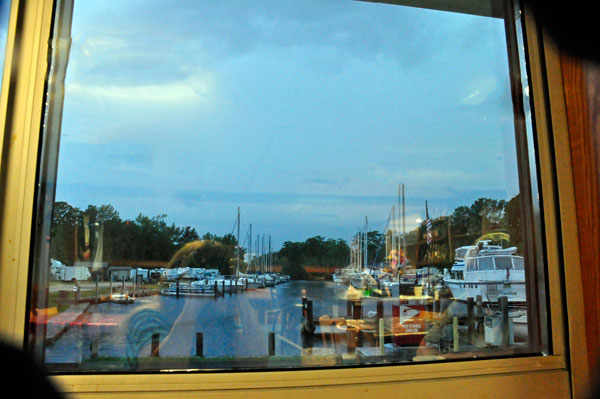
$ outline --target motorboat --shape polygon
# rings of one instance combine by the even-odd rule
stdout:
[[[517,254],[517,247],[503,248],[496,245],[491,245],[489,241],[480,241],[477,245],[460,247],[455,250],[455,262],[451,269],[444,269],[443,283],[449,287],[454,297],[459,300],[465,301],[469,298],[475,298],[480,295],[484,303],[497,302],[499,297],[506,296],[510,304],[525,304],[526,300],[524,258]]]
[[[113,303],[124,304],[128,304],[133,303],[135,302],[135,298],[127,293],[123,292],[119,293],[117,293],[111,294],[110,298]]]

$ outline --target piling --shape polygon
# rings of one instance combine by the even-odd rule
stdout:
[[[158,333],[154,333],[152,334],[151,343],[151,357],[159,357],[159,348],[160,334]]]
[[[109,295],[112,295],[112,290],[113,278],[112,273],[109,272]]]
[[[90,343],[91,358],[93,359],[97,359],[98,357],[98,342],[99,341],[95,340]]]
[[[476,297],[477,311],[477,336],[481,339],[485,338],[484,337],[484,319],[483,308],[482,295],[477,295]]]
[[[377,318],[379,319],[383,319],[384,317],[384,306],[383,301],[379,300],[377,302]]]
[[[400,305],[392,305],[392,340],[394,344],[398,344],[398,339],[396,335],[398,327],[400,323]]]
[[[304,295],[302,298],[302,317],[306,318],[307,316],[307,299]]]
[[[444,313],[448,308],[450,306],[451,300],[451,294],[449,289],[445,288],[446,289],[443,289],[439,296],[440,300],[440,313]]]
[[[453,351],[458,353],[459,349],[459,342],[458,323],[458,319],[455,315],[455,317],[453,317]]]
[[[273,332],[269,332],[268,337],[268,355],[271,356],[275,356],[275,333]]]
[[[356,344],[356,331],[353,329],[348,329],[346,334],[347,346],[347,352],[351,354],[355,352]]]
[[[362,319],[362,304],[360,300],[356,301],[355,301],[353,306],[352,317],[354,320],[358,320]]]
[[[498,300],[500,310],[501,314],[501,319],[502,341],[502,346],[508,346],[510,342],[509,328],[508,309],[508,298],[505,296],[501,296]]]
[[[121,290],[124,294],[125,290],[125,276],[123,276],[122,279],[122,290]]]
[[[473,345],[474,341],[475,326],[474,319],[474,301],[472,297],[468,297],[467,300],[467,315],[468,337],[468,341],[470,345]]]
[[[99,279],[100,277],[98,273],[96,276],[96,284],[95,289],[96,287],[96,292],[95,303],[98,304],[99,302]]]
[[[379,336],[379,355],[383,356],[385,353],[385,325],[384,320],[383,318],[379,318],[379,332],[378,330]]]
[[[201,332],[196,332],[196,356],[199,357],[203,357],[203,333]]]
[[[314,327],[313,314],[313,301],[311,300],[307,300],[307,316],[308,325],[312,327],[313,325]]]
[[[222,283],[222,295],[224,298],[225,294],[225,281],[223,278]]]
[[[176,298],[179,298],[180,294],[180,282],[181,281],[177,280],[176,285]]]
[[[76,290],[75,295],[75,300],[76,304],[79,304],[80,300],[80,283],[78,282],[76,282],[75,285]]]
[[[132,286],[132,296],[135,297],[137,281],[137,267],[135,270],[134,278]]]
[[[303,296],[302,301],[302,326],[301,330],[302,344],[303,348],[311,348],[313,343],[312,341],[314,336],[315,327],[313,317],[313,303],[311,300],[307,300],[305,296]]]

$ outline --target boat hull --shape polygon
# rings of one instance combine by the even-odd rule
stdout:
[[[462,280],[444,280],[445,285],[451,290],[454,298],[461,301],[467,301],[468,298],[476,298],[481,295],[483,303],[496,303],[501,296],[507,297],[509,303],[514,304],[526,304],[526,296],[525,283],[518,281],[475,281],[471,282]]]

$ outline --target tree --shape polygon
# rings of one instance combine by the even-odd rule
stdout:
[[[367,265],[373,265],[378,264],[384,262],[385,258],[385,249],[381,249],[382,245],[385,245],[384,241],[384,235],[377,231],[371,231],[367,233]]]
[[[51,240],[50,254],[51,258],[58,260],[67,265],[72,265],[75,259],[75,255],[77,247],[76,242],[76,235],[77,229],[81,216],[81,212],[78,208],[70,206],[68,203],[59,201],[54,204],[52,215]]]
[[[453,234],[465,234],[469,233],[470,221],[474,216],[471,208],[466,206],[460,206],[456,208],[451,216],[451,226]]]
[[[507,227],[510,238],[511,245],[518,247],[518,252],[523,253],[522,227],[521,224],[521,213],[520,194],[518,194],[510,200],[508,202],[505,209],[505,223]]]
[[[278,253],[279,258],[282,264],[282,272],[288,275],[295,280],[305,280],[309,278],[308,274],[304,268],[305,252],[304,243],[287,241],[283,243],[282,247]]]

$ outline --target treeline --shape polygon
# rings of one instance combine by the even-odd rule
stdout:
[[[231,274],[235,265],[237,238],[231,234],[220,236],[209,233],[200,236],[194,228],[189,226],[179,227],[174,224],[167,224],[165,214],[150,217],[140,213],[134,220],[122,219],[112,205],[88,206],[84,211],[65,202],[55,202],[53,209],[50,252],[52,258],[60,261],[67,265],[73,265],[79,262],[101,262],[126,265],[133,262],[168,262],[178,250],[188,243],[199,240],[205,240],[208,244],[191,254],[186,260],[186,265],[190,267],[203,267],[219,269],[222,274]],[[239,255],[243,258],[244,252]]]
[[[307,267],[322,269],[321,274],[330,274],[337,268],[345,267],[348,263],[349,255],[349,248],[347,243],[342,239],[327,239],[321,236],[316,236],[307,239],[303,242],[294,242],[288,241],[284,242],[281,249],[275,254],[275,258],[282,268],[282,273],[290,275],[292,279],[306,280],[311,277],[306,270]]]
[[[140,213],[134,220],[122,219],[113,205],[88,206],[84,211],[65,202],[55,202],[53,210],[50,253],[52,258],[71,266],[79,262],[100,262],[125,265],[133,263],[154,262],[171,263],[172,267],[183,266],[213,268],[225,275],[233,274],[237,265],[237,238],[231,234],[220,236],[210,233],[200,234],[191,226],[180,227],[165,222],[167,215],[163,214],[150,217]],[[471,245],[481,238],[488,238],[505,247],[516,246],[521,253],[523,244],[520,219],[520,200],[518,195],[509,201],[484,198],[477,199],[472,205],[457,207],[451,215],[432,218],[433,242],[427,246],[425,223],[406,234],[407,256],[413,265],[419,267],[426,264],[445,268],[454,261],[454,249],[464,245]],[[318,235],[301,242],[286,241],[280,250],[272,253],[273,266],[296,279],[308,279],[316,274],[329,275],[336,269],[350,265],[350,246],[345,240],[328,238]],[[367,265],[383,265],[389,257],[392,231],[369,231],[367,235]],[[245,250],[240,248],[240,271],[257,270],[258,257],[253,260],[250,267],[244,262]],[[182,254],[182,248],[191,250],[180,258],[174,258],[175,253]],[[195,246],[185,245],[202,239],[203,245]],[[307,267],[313,271],[312,275],[306,271]],[[352,247],[357,248],[356,242],[351,242]]]
[[[433,264],[439,267],[445,267],[451,265],[454,260],[454,250],[461,246],[472,245],[479,239],[490,239],[493,243],[504,247],[515,246],[521,254],[523,249],[520,194],[508,201],[485,198],[479,198],[470,205],[457,207],[451,215],[432,218],[432,229],[433,241],[431,246],[427,246],[425,222],[407,234],[407,255],[418,266],[428,264]]]

